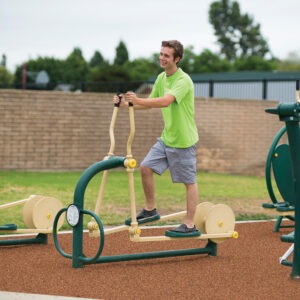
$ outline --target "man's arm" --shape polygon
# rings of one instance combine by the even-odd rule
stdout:
[[[124,95],[122,94],[118,94],[120,95],[116,95],[113,97],[113,101],[114,103],[119,105],[119,107],[124,107],[128,108],[129,106],[129,102],[126,101]],[[150,109],[150,107],[148,107],[140,105],[134,105],[134,108],[135,110]]]
[[[175,101],[175,97],[169,94],[164,95],[163,97],[153,98],[141,98],[137,97],[135,93],[131,92],[127,92],[125,95],[126,100],[129,102],[133,103],[134,107],[138,109],[139,107],[148,108],[159,108],[168,107],[171,103]]]

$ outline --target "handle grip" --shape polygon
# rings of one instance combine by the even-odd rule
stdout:
[[[116,104],[115,102],[114,105],[115,107],[119,107],[122,100],[122,94],[120,93],[118,93],[116,94],[119,100]]]
[[[128,102],[129,107],[130,107],[134,106],[132,102]],[[133,93],[133,91],[129,90],[131,91],[127,91],[128,94],[128,92],[131,93],[129,92]]]

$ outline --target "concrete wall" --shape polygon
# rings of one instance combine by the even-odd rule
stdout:
[[[113,109],[112,100],[112,94],[84,93],[79,94],[59,92],[10,90],[0,90],[0,169],[5,170],[15,169],[30,170],[82,170],[96,161],[103,159],[110,147],[109,128]],[[274,101],[240,100],[205,98],[197,98],[195,102],[196,118],[200,139],[198,146],[198,170],[246,174],[263,175],[265,161],[269,147],[276,133],[284,124],[280,122],[276,116],[264,113],[264,109],[268,107],[275,107],[278,103]],[[139,163],[160,134],[163,127],[160,109],[135,111],[136,132],[133,145],[133,154]],[[115,129],[116,148],[114,153],[125,157],[127,140],[129,133],[129,124],[128,111],[120,108]]]

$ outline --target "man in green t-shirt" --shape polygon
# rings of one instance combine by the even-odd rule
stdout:
[[[160,217],[155,207],[155,198],[154,173],[161,175],[168,168],[169,168],[173,183],[184,183],[186,190],[187,214],[183,224],[166,232],[167,236],[184,237],[200,235],[200,231],[196,229],[193,220],[198,202],[198,187],[196,177],[196,144],[198,141],[198,133],[194,118],[194,86],[190,77],[180,68],[177,65],[183,56],[184,49],[181,43],[175,40],[162,42],[160,54],[160,65],[164,70],[157,78],[149,98],[138,98],[134,92],[126,92],[125,97],[126,101],[121,101],[121,106],[128,106],[128,102],[133,103],[135,109],[144,108],[161,108],[164,122],[164,128],[161,136],[141,163],[140,168],[144,192],[146,200],[145,208],[137,214],[137,220],[139,224],[159,219]],[[127,219],[125,223],[130,224],[131,219]],[[119,98],[115,97],[113,101],[117,102]]]

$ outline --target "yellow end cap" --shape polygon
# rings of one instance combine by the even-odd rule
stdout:
[[[141,234],[141,229],[139,228],[136,229],[136,234],[139,235]]]
[[[136,160],[134,159],[130,159],[128,163],[128,167],[133,168],[135,168],[137,164]]]
[[[237,239],[239,237],[238,232],[235,231],[234,233],[233,231],[232,238]]]

